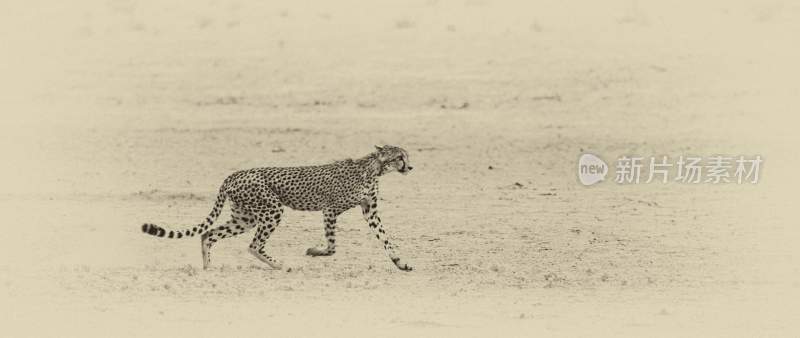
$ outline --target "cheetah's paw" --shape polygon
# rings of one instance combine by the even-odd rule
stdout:
[[[335,253],[335,251],[331,250],[329,250],[325,247],[311,247],[306,251],[306,255],[313,256],[313,257],[318,256],[329,256]]]

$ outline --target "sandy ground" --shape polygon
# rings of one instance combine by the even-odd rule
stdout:
[[[0,208],[6,225],[0,255],[0,324],[9,336],[242,336],[249,334],[288,336],[532,336],[789,336],[797,334],[799,274],[794,186],[797,157],[796,113],[800,6],[791,2],[658,3],[613,0],[599,7],[582,2],[541,1],[498,4],[486,1],[342,2],[338,3],[213,1],[184,5],[115,0],[99,2],[0,5],[2,115]],[[382,179],[382,219],[414,271],[406,274],[393,268],[356,210],[341,216],[336,256],[312,259],[303,252],[323,240],[321,214],[290,211],[269,243],[271,253],[294,268],[292,272],[271,271],[247,253],[248,235],[217,244],[212,270],[202,271],[198,240],[158,240],[138,232],[143,221],[177,227],[197,223],[207,215],[220,182],[233,171],[250,167],[316,164],[367,154],[374,144],[397,144],[410,151],[415,171],[409,176],[391,175]],[[621,155],[763,155],[762,181],[755,185],[615,184],[608,182],[588,188],[578,184],[575,171],[577,157],[587,150],[611,160]]]

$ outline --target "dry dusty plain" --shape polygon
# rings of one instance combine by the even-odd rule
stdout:
[[[790,1],[679,2],[464,1],[202,1],[192,2],[94,1],[3,3],[0,7],[0,87],[3,93],[0,105],[0,209],[4,223],[0,256],[0,321],[4,336],[435,336],[792,336],[798,333],[797,196],[797,118],[800,6]],[[291,272],[273,271],[247,253],[248,235],[218,243],[212,270],[202,271],[199,240],[159,240],[139,233],[143,221],[181,228],[199,222],[208,214],[220,182],[233,171],[252,167],[318,164],[367,154],[375,143],[405,146],[416,169],[409,176],[389,175],[381,179],[381,218],[414,272],[395,270],[355,209],[339,217],[339,249],[334,257],[305,257],[305,249],[324,241],[321,214],[289,211],[269,243],[270,252],[293,268]],[[659,184],[581,186],[576,178],[576,160],[585,151],[612,160],[622,155],[761,155],[765,159],[759,184]]]

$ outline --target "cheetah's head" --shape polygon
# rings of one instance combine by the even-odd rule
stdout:
[[[408,153],[403,149],[399,147],[389,145],[379,146],[376,145],[377,152],[376,153],[380,162],[383,164],[383,174],[393,171],[397,171],[403,174],[407,174],[414,168],[410,165]]]

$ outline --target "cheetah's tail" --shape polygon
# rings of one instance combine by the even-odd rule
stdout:
[[[221,212],[226,199],[226,195],[221,188],[213,209],[203,223],[194,226],[188,229],[178,231],[172,230],[168,230],[160,226],[154,224],[146,223],[141,226],[142,233],[143,232],[153,236],[159,237],[176,238],[191,237],[202,234],[209,229],[209,228],[219,216]]]

